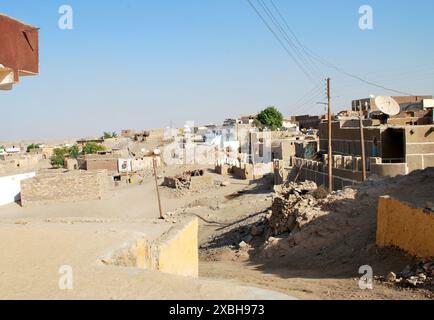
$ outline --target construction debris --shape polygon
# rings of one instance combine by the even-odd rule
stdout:
[[[434,257],[419,260],[419,262],[413,266],[407,265],[398,275],[391,271],[386,278],[380,278],[379,281],[386,281],[391,284],[395,284],[404,287],[419,287],[423,288],[434,289]]]
[[[173,177],[165,177],[164,180],[163,185],[177,190],[181,192],[187,190],[187,191],[196,192],[208,189],[214,186],[214,180],[210,175],[206,175],[203,170],[194,170],[192,171],[186,171],[181,174],[177,175]]]
[[[283,186],[280,191],[277,191],[273,199],[272,210],[272,214],[269,220],[269,225],[273,234],[277,235],[299,229],[325,213],[320,209],[321,200],[327,197],[327,193],[322,187],[318,188],[314,182],[307,181],[302,183],[290,183]]]

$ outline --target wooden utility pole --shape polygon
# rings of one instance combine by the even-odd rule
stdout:
[[[159,209],[160,219],[164,219],[163,211],[162,208],[160,195],[159,190],[157,174],[157,159],[155,155],[153,157],[153,168],[155,181],[156,189],[157,196]]]
[[[359,118],[360,138],[361,147],[362,167],[362,181],[366,181],[367,177],[366,166],[366,162],[365,143],[364,135],[363,120],[363,116],[362,107],[360,103],[359,108]]]
[[[332,165],[333,163],[332,142],[332,120],[331,101],[330,82],[330,78],[327,78],[327,84],[328,116],[328,174],[329,192],[331,193],[333,190],[333,169]]]

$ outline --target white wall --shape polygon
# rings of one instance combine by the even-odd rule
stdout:
[[[10,176],[0,177],[0,206],[15,202],[15,201],[20,200],[21,186],[21,181],[36,176],[35,171],[30,173],[21,174]]]

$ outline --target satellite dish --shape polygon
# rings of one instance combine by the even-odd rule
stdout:
[[[375,98],[375,103],[379,110],[383,113],[390,116],[395,116],[399,114],[401,109],[400,108],[399,104],[392,98],[388,96],[379,96]]]

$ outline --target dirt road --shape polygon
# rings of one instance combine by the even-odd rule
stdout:
[[[363,223],[366,218],[355,216],[355,220],[348,219],[348,223],[362,223],[359,234],[355,235],[360,247],[354,246],[351,239],[345,244],[309,250],[302,248],[296,250],[265,255],[269,236],[263,233],[252,235],[252,227],[256,230],[263,225],[271,204],[272,191],[267,184],[261,183],[244,187],[235,194],[229,194],[213,200],[219,203],[219,206],[192,208],[187,211],[203,216],[200,230],[201,240],[200,276],[218,279],[228,279],[238,284],[251,285],[274,290],[304,299],[433,299],[432,292],[419,289],[399,288],[374,279],[374,290],[362,290],[358,287],[361,275],[358,268],[365,264],[373,266],[374,276],[384,276],[391,271],[398,271],[412,263],[412,258],[397,250],[376,248],[374,227],[368,223],[364,230]],[[336,233],[340,232],[331,225],[329,229]],[[206,203],[206,198],[199,202]]]

